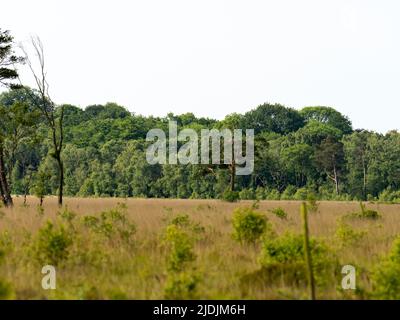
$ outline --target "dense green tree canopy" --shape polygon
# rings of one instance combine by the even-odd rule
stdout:
[[[191,113],[179,115],[169,114],[165,117],[146,117],[129,112],[126,108],[113,103],[102,105],[93,105],[84,109],[71,105],[56,106],[55,116],[60,117],[63,109],[65,145],[62,156],[65,169],[65,194],[69,196],[101,196],[177,198],[221,198],[226,190],[233,187],[244,199],[288,199],[301,197],[306,189],[324,199],[364,199],[382,196],[392,199],[388,195],[400,189],[400,134],[394,131],[384,135],[361,130],[352,130],[350,121],[332,108],[316,107],[306,108],[299,112],[281,105],[264,104],[244,114],[235,113],[228,115],[222,120],[199,118]],[[0,134],[3,138],[3,152],[7,174],[13,194],[34,194],[41,196],[58,193],[58,173],[56,164],[51,156],[52,149],[50,132],[43,118],[35,113],[37,93],[27,88],[17,90],[10,90],[0,94]],[[149,143],[145,141],[148,131],[157,127],[168,133],[168,120],[176,120],[179,130],[193,127],[199,134],[202,128],[255,129],[255,168],[251,176],[235,177],[231,165],[152,165],[147,163],[145,152]],[[13,140],[15,132],[20,133],[17,140]]]
[[[307,122],[312,121],[317,121],[322,123],[327,124],[340,130],[344,134],[350,134],[352,131],[352,125],[350,120],[346,117],[336,110],[330,107],[317,106],[315,107],[306,107],[301,110],[300,113]]]
[[[259,106],[255,109],[245,113],[243,121],[246,128],[254,129],[256,133],[259,133],[267,131],[273,132],[281,134],[287,134],[296,131],[304,125],[304,120],[302,116],[295,110],[290,108],[285,107],[279,104],[268,104],[266,103]]]

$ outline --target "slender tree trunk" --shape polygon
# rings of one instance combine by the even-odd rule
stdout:
[[[236,168],[235,162],[233,159],[231,166],[231,173],[230,188],[232,192],[235,191],[235,184]]]
[[[56,160],[58,165],[59,175],[59,181],[58,200],[58,205],[61,206],[62,206],[63,202],[63,196],[64,178],[64,171],[63,162],[61,158],[61,154],[58,153],[56,156]]]
[[[337,195],[339,195],[339,185],[337,173],[336,167],[334,165],[334,180],[336,192]]]
[[[365,164],[363,159],[363,190],[364,200],[367,200],[367,177]]]
[[[3,202],[6,207],[10,207],[13,206],[13,202],[7,180],[6,169],[5,171],[4,154],[3,147],[0,143],[0,182],[2,193]]]
[[[3,190],[1,184],[0,185],[0,199],[5,206],[6,204],[6,203]]]

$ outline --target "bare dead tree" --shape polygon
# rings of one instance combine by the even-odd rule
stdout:
[[[39,99],[33,97],[32,101],[34,101],[35,106],[45,118],[50,129],[51,133],[53,148],[51,155],[56,161],[58,168],[58,203],[61,207],[63,203],[64,171],[64,166],[62,158],[62,152],[64,144],[63,122],[64,114],[64,107],[60,106],[60,114],[56,115],[57,107],[51,98],[49,92],[49,85],[47,81],[47,76],[44,51],[43,45],[39,37],[32,37],[31,42],[33,52],[38,65],[35,69],[35,67],[23,46],[20,47],[25,56],[25,60],[35,80],[38,93]]]

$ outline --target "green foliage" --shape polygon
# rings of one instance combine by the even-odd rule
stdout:
[[[235,208],[232,221],[233,229],[233,238],[238,241],[242,243],[254,243],[259,240],[266,231],[268,226],[267,222],[267,218],[263,215],[257,212],[251,207],[244,207],[240,208]]]
[[[59,211],[58,214],[61,218],[69,223],[73,223],[72,222],[76,217],[78,215],[74,212],[70,210],[69,210],[67,206],[65,206],[62,211]]]
[[[288,214],[287,213],[283,208],[279,207],[277,208],[275,208],[269,211],[272,213],[272,214],[281,219],[287,219]]]
[[[83,223],[87,228],[111,241],[115,240],[124,242],[129,245],[133,244],[133,237],[136,232],[136,227],[135,223],[130,221],[127,216],[126,211],[126,205],[120,204],[115,208],[101,212],[100,217],[92,216],[85,216],[83,219]],[[70,217],[70,213],[66,215]]]
[[[246,128],[253,128],[255,131],[255,133],[265,132],[273,132],[281,134],[287,134],[296,131],[304,125],[304,121],[302,117],[296,110],[282,106],[283,105],[275,104],[273,105],[264,103],[266,104],[259,105],[257,108],[246,113],[243,120]]]
[[[300,113],[307,122],[312,120],[327,124],[332,126],[340,130],[344,134],[350,134],[352,131],[352,125],[349,119],[341,114],[341,113],[332,108],[328,107],[316,106],[318,107],[306,107],[301,110]]]
[[[335,233],[336,238],[338,239],[343,247],[349,247],[355,245],[357,245],[361,239],[363,239],[366,234],[366,231],[359,231],[355,230],[348,224],[347,224],[343,221],[339,221],[338,226]]]
[[[0,300],[4,300],[11,299],[13,295],[12,285],[0,279]]]
[[[0,30],[0,84],[14,88],[18,86],[11,81],[14,80],[19,76],[16,70],[13,66],[19,63],[22,63],[24,59],[15,55],[13,48],[13,37],[8,30]]]
[[[310,212],[314,212],[314,213],[318,211],[319,206],[317,200],[316,202],[316,197],[314,193],[310,192],[308,192],[307,195],[306,200],[307,198],[307,203],[306,203],[308,211]]]
[[[392,131],[384,135],[362,130],[353,131],[349,120],[339,112],[329,107],[306,107],[301,112],[276,104],[263,104],[244,114],[231,114],[221,121],[197,117],[190,113],[179,115],[169,114],[164,117],[145,117],[130,113],[126,108],[115,103],[108,103],[104,105],[91,105],[84,110],[72,105],[62,105],[54,110],[57,122],[64,109],[64,137],[62,153],[65,171],[65,194],[69,196],[101,196],[202,199],[217,198],[232,202],[241,200],[307,200],[306,193],[310,190],[315,190],[317,200],[337,200],[341,201],[375,199],[384,202],[394,203],[399,202],[400,176],[400,161],[395,155],[400,153],[400,133]],[[11,194],[23,195],[27,193],[40,197],[57,194],[59,173],[51,142],[51,131],[36,111],[35,106],[40,99],[34,90],[24,88],[0,93],[0,136],[3,141],[6,175],[10,178]],[[149,145],[145,140],[147,132],[154,128],[167,129],[169,120],[178,121],[178,129],[193,128],[199,133],[202,129],[247,127],[255,129],[255,166],[253,174],[247,177],[236,176],[235,193],[225,189],[229,185],[230,171],[226,166],[184,165],[149,165],[146,160],[146,150]]]
[[[299,188],[293,196],[293,199],[296,200],[307,200],[308,195],[308,191],[307,188]]]
[[[4,300],[9,299],[12,297],[12,288],[10,284],[5,281],[1,278],[0,279],[0,300]],[[3,263],[5,255],[5,254],[0,245],[0,265]]]
[[[169,254],[167,259],[168,271],[178,272],[183,271],[187,264],[195,260],[196,256],[193,250],[194,244],[194,239],[178,225],[172,224],[167,226],[164,242],[168,248]]]
[[[400,239],[398,238],[392,243],[392,248],[388,256],[384,258],[378,266],[374,269],[372,275],[373,291],[372,296],[377,299],[392,300],[400,300]]]
[[[262,253],[260,261],[265,270],[275,270],[274,273],[276,276],[288,273],[287,278],[299,283],[306,279],[306,268],[304,246],[304,236],[287,232],[280,237],[268,238],[264,240],[263,245]],[[326,283],[328,278],[333,276],[333,272],[337,266],[337,261],[331,250],[322,242],[314,238],[310,238],[310,250],[312,258],[312,265],[317,283]]]
[[[197,235],[205,232],[205,228],[199,223],[190,220],[189,215],[185,214],[180,214],[176,216],[171,220],[170,225],[174,225],[185,230]]]
[[[34,250],[35,256],[39,263],[43,264],[43,265],[47,264],[56,266],[67,259],[69,254],[69,249],[73,242],[73,240],[70,234],[67,230],[62,224],[56,225],[49,221],[43,227],[39,229],[37,236],[34,243]]]
[[[372,220],[376,220],[381,218],[381,216],[377,211],[373,210],[366,209],[365,204],[364,204],[361,202],[359,203],[360,207],[360,211],[358,212],[354,212],[347,215],[348,218],[355,218]]]
[[[195,299],[199,297],[197,290],[198,284],[201,279],[199,275],[193,272],[189,273],[190,272],[182,272],[178,273],[173,273],[169,275],[164,290],[165,294],[164,295],[165,299],[179,300],[190,299]]]
[[[379,198],[378,196],[380,202],[396,203],[400,203],[400,190],[393,190],[390,188],[388,188],[384,190],[379,194]]]
[[[282,194],[280,199],[283,200],[292,200],[296,192],[296,187],[292,185],[288,185],[287,187]]]
[[[281,199],[281,195],[279,191],[277,189],[274,189],[270,190],[267,194],[266,199],[269,200],[279,200]]]
[[[256,195],[253,189],[249,188],[250,189],[243,189],[239,192],[239,196],[240,200],[254,200],[256,199]]]
[[[231,191],[230,189],[226,189],[223,193],[221,199],[228,202],[235,202],[239,200],[239,193],[235,191]]]

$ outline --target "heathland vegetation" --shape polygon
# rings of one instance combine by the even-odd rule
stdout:
[[[222,120],[199,118],[191,113],[161,117],[141,116],[115,103],[88,106],[84,109],[71,105],[54,103],[49,94],[43,47],[38,38],[32,41],[36,65],[29,56],[19,57],[14,54],[12,35],[0,30],[0,84],[7,88],[0,96],[0,298],[35,299],[47,298],[66,299],[227,299],[291,299],[314,298],[367,299],[400,299],[400,254],[398,204],[400,200],[400,133],[394,130],[385,134],[354,128],[347,117],[331,107],[313,106],[297,110],[278,104],[265,103],[243,114],[229,114]],[[178,129],[254,129],[254,172],[246,176],[235,175],[235,164],[151,164],[146,161],[147,133],[156,128],[167,131],[170,120],[177,122]],[[42,268],[47,264],[57,269],[57,290],[44,290],[40,285]],[[36,81],[36,88],[29,88],[20,81],[15,66],[23,67],[23,63],[29,67]],[[342,271],[355,269],[354,290],[349,290],[343,283]]]
[[[214,200],[83,198],[64,198],[64,208],[59,208],[56,197],[50,197],[41,208],[37,198],[29,196],[25,206],[21,197],[16,198],[14,208],[0,208],[0,254],[3,258],[0,264],[0,298],[35,299],[303,299],[309,298],[308,270],[305,258],[303,221],[300,215],[300,201],[241,201],[236,203]],[[368,203],[361,208],[357,202],[322,201],[316,204],[308,201],[309,249],[317,299],[399,299],[400,285],[400,264],[398,236],[400,229],[397,204]],[[57,272],[57,290],[43,290],[41,286],[43,265],[55,265]],[[347,264],[355,268],[355,290],[345,290],[341,284],[345,275],[341,273]],[[379,212],[372,217],[370,212]]]

